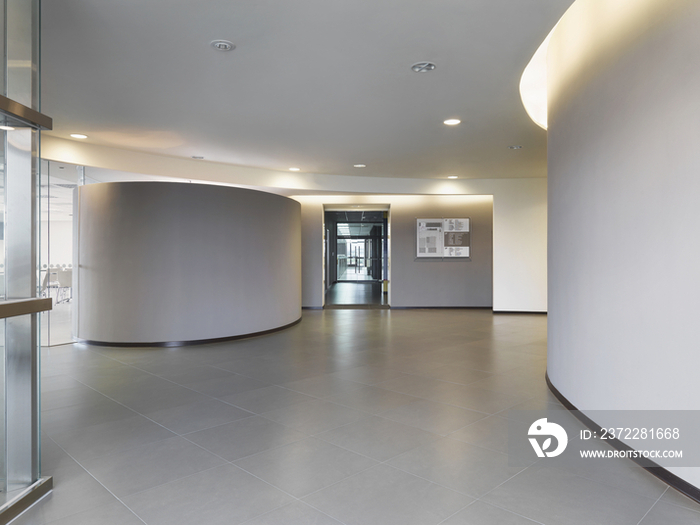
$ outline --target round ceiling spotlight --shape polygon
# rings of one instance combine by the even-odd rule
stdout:
[[[356,164],[352,166],[355,168],[364,168],[367,166],[364,164]]]
[[[451,175],[446,178],[450,179],[458,179],[458,176],[454,175]]]
[[[87,139],[88,137],[87,135],[75,133],[74,134],[70,134],[70,135],[72,138],[81,139]]]
[[[411,66],[412,71],[419,73],[423,73],[432,71],[436,69],[436,64],[429,62],[419,62]]]
[[[289,171],[300,171],[300,168],[295,167],[291,167],[290,166]]]
[[[226,40],[214,40],[209,44],[215,49],[221,51],[230,51],[235,49],[235,45],[231,42]]]
[[[448,119],[444,121],[444,124],[449,126],[453,126],[457,125],[461,123],[461,120],[454,118],[450,119]]]
[[[523,148],[523,146],[521,145],[513,145],[509,146],[509,149],[515,150],[519,150]]]

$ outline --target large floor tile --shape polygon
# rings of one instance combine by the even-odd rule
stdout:
[[[211,399],[201,402],[173,407],[144,414],[148,418],[177,434],[185,434],[217,426],[252,415],[252,413],[215,399]]]
[[[688,509],[696,512],[700,512],[700,503],[697,502],[691,499],[679,492],[669,487],[665,492],[661,498],[661,502],[684,507]]]
[[[695,525],[700,523],[700,513],[690,510],[686,508],[668,504],[659,501],[644,518],[639,525]]]
[[[218,398],[265,387],[270,385],[267,383],[238,374],[230,374],[227,376],[214,378],[188,383],[187,387],[209,396]]]
[[[498,415],[492,415],[479,420],[449,434],[450,438],[507,454],[512,446],[510,432],[517,432],[526,437],[530,425],[524,422],[509,420]]]
[[[334,377],[368,385],[374,385],[403,375],[403,373],[387,367],[379,365],[363,365],[342,370],[333,374]]]
[[[343,394],[325,398],[328,401],[371,413],[376,414],[394,408],[401,406],[416,400],[417,398],[396,392],[372,386],[367,386],[364,385],[360,388],[354,389]]]
[[[207,450],[229,461],[233,461],[270,449],[305,439],[307,435],[285,426],[259,416],[251,416],[233,422],[186,435],[187,439],[201,446]]]
[[[68,388],[46,391],[42,389],[41,404],[41,411],[47,411],[53,409],[68,407],[85,404],[94,404],[107,398],[103,395],[91,388],[75,381],[74,386]]]
[[[52,525],[143,525],[143,521],[140,519],[122,503],[115,500],[115,503],[105,505],[85,510],[57,520],[49,522]],[[21,519],[12,523],[12,525],[27,525]]]
[[[339,522],[302,502],[297,501],[246,522],[245,525],[343,525]]]
[[[378,465],[309,496],[302,500],[347,525],[364,525],[371,524],[394,525],[437,525],[474,500],[459,493],[385,465]]]
[[[312,396],[322,398],[332,396],[342,396],[355,390],[363,386],[359,383],[345,380],[326,374],[291,382],[280,385],[286,388]]]
[[[182,438],[176,437],[120,451],[96,458],[83,461],[82,466],[114,495],[121,497],[148,489],[223,464],[224,460]]]
[[[109,397],[133,410],[142,414],[154,411],[207,400],[208,396],[183,386],[152,376],[151,377],[132,382],[118,390],[110,389]]]
[[[62,431],[50,436],[53,440],[72,456],[79,461],[101,456],[123,449],[134,447],[175,436],[175,434],[141,416],[135,416],[129,418],[78,429]]]
[[[440,525],[537,525],[537,522],[524,517],[479,501],[476,501],[465,509],[459,512]]]
[[[213,366],[203,365],[197,365],[193,359],[188,359],[186,363],[179,363],[171,367],[166,368],[157,373],[159,377],[176,383],[182,385],[187,385],[193,383],[226,377],[233,375],[233,373]]]
[[[137,416],[136,412],[99,394],[100,397],[94,402],[52,409],[42,412],[42,430],[49,434],[53,434],[92,426],[104,423],[112,422]]]
[[[210,525],[237,525],[291,502],[291,497],[233,465],[224,465],[142,492],[123,498],[124,503],[149,525],[193,524],[198,523]]]
[[[587,525],[593,523],[613,523],[617,525],[637,525],[654,504],[656,500],[631,493],[625,490],[589,480],[571,473],[547,467],[537,463],[484,496],[484,501],[548,525]]]
[[[228,396],[220,398],[225,402],[251,412],[258,414],[285,407],[301,402],[313,400],[313,397],[288,389],[277,386],[270,386]]]
[[[261,416],[312,435],[345,425],[369,416],[369,414],[347,407],[319,399],[294,404],[285,408],[264,412]]]
[[[448,434],[486,417],[486,414],[454,406],[418,399],[398,407],[380,413],[381,416],[401,423],[444,435]]]
[[[314,438],[310,438],[263,452],[236,462],[236,465],[269,483],[296,497],[300,498],[375,465],[376,461]]]
[[[380,417],[372,416],[317,435],[321,439],[380,461],[385,461],[393,457],[431,441],[439,439],[439,435],[399,423]]]
[[[387,462],[392,466],[476,498],[485,494],[521,471],[522,467],[510,466],[508,455],[475,446],[448,438],[443,438],[414,449]]]

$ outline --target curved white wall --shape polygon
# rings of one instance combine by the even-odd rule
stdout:
[[[275,329],[297,321],[301,316],[301,215],[299,203],[286,197],[247,189],[195,184],[156,182],[125,182],[87,185],[79,188],[76,203],[74,273],[74,335],[81,340],[115,343],[183,342],[231,337]]]
[[[549,347],[548,372],[553,385],[580,410],[696,410],[700,396],[700,357],[697,325],[700,312],[700,235],[697,228],[700,223],[700,159],[697,142],[700,137],[700,2],[683,0],[650,0],[618,3],[615,8],[631,10],[620,14],[620,30],[598,23],[606,9],[612,8],[610,0],[580,0],[565,16],[551,39],[548,76],[553,95],[549,108]],[[691,484],[700,487],[700,468],[673,471]],[[611,422],[595,421],[604,426]]]

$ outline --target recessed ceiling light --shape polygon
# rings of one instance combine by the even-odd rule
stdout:
[[[226,40],[214,40],[209,44],[215,49],[221,51],[230,51],[235,49],[235,45],[231,42]]]
[[[72,138],[81,139],[85,139],[89,137],[87,135],[75,133],[70,135]]]
[[[448,119],[444,121],[445,126],[446,125],[451,126],[457,125],[461,123],[461,120],[454,118],[452,119]]]
[[[290,170],[288,171],[300,171],[300,168],[292,167],[288,169]]]
[[[364,164],[356,164],[352,167],[359,168],[364,168],[367,166]]]
[[[508,147],[510,148],[508,149],[518,150],[523,148],[523,146],[521,145],[512,145]]]
[[[192,159],[201,160],[205,158],[202,156],[193,156],[191,157]]]
[[[428,62],[420,62],[411,66],[411,69],[415,72],[422,73],[431,71],[435,70],[436,66],[434,63]]]
[[[9,131],[14,131],[15,129],[14,127],[8,126],[0,126],[0,130]]]
[[[451,175],[446,178],[450,179],[458,179],[458,176],[452,175]]]

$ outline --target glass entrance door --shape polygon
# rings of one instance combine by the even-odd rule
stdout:
[[[40,479],[39,380],[38,313],[49,308],[51,300],[38,298],[38,242],[40,197],[39,176],[39,129],[51,129],[52,120],[39,112],[39,0],[4,2],[3,22],[0,26],[0,46],[4,60],[0,69],[0,195],[0,338],[0,524],[9,522],[24,508],[48,492],[51,487],[51,479]]]

